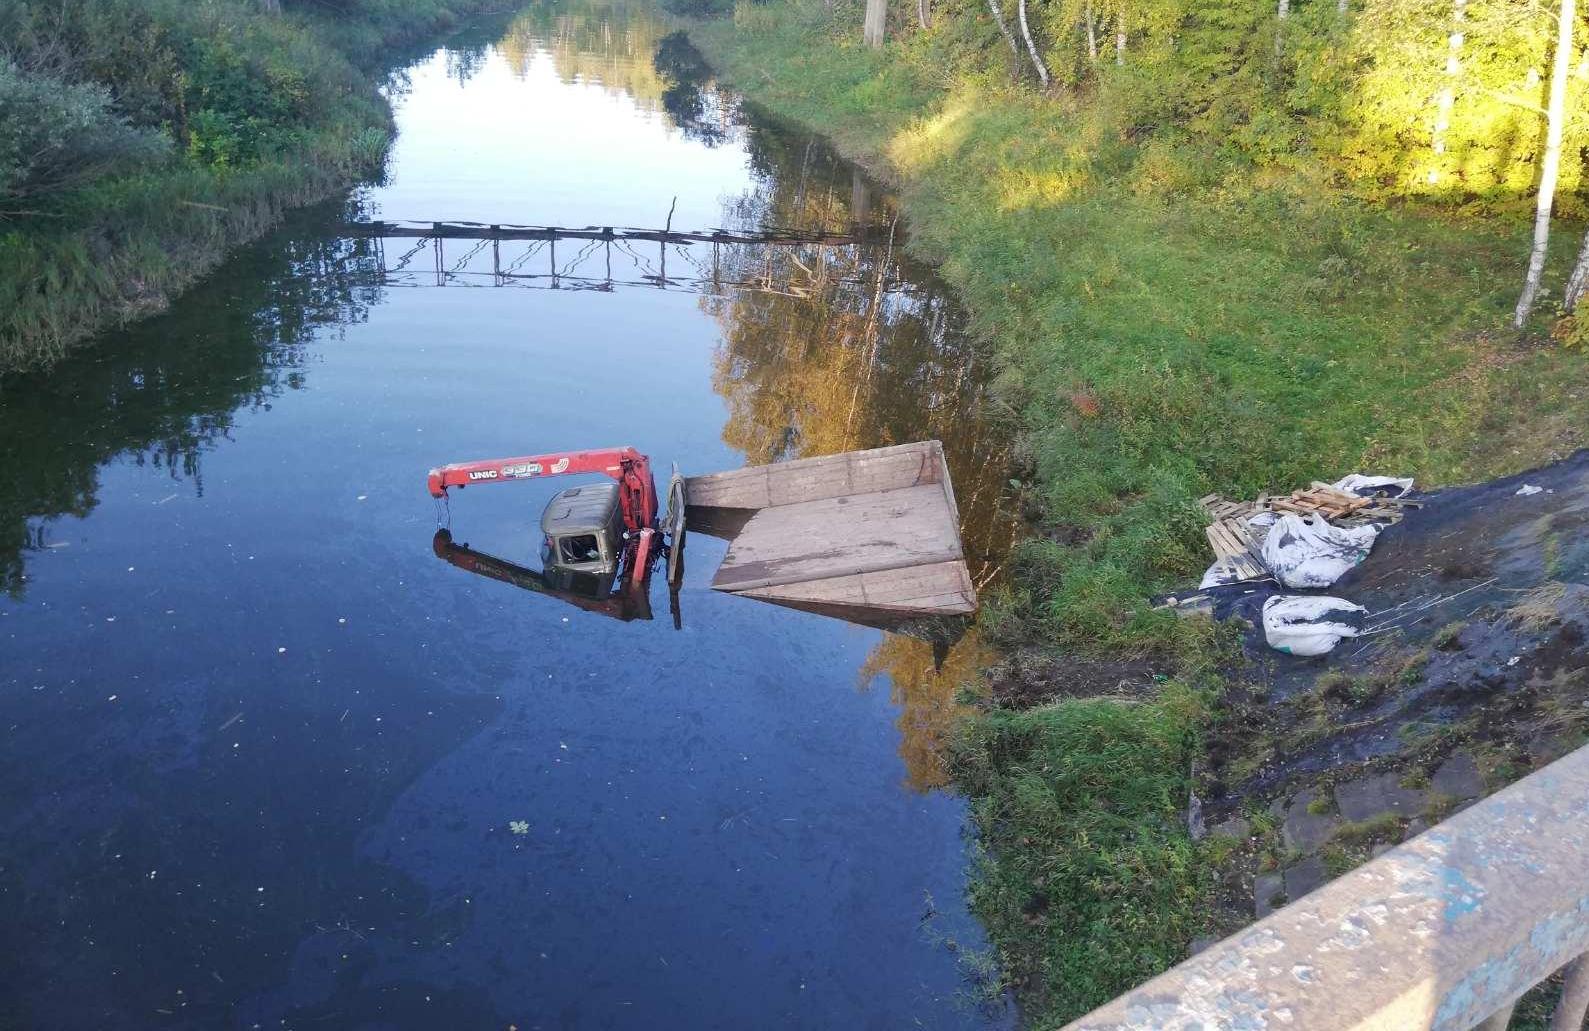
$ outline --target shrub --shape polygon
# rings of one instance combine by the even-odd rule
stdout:
[[[169,151],[169,138],[157,131],[133,126],[113,110],[110,90],[96,84],[69,83],[50,75],[27,72],[11,60],[0,60],[0,202],[13,203],[74,187],[113,170],[156,159]]]

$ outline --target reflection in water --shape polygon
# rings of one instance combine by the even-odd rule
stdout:
[[[990,368],[986,348],[963,331],[962,319],[943,283],[901,253],[897,238],[884,237],[876,243],[843,246],[739,246],[725,260],[730,280],[796,285],[800,289],[709,289],[702,303],[723,328],[723,343],[717,356],[714,386],[730,405],[723,438],[754,464],[937,438],[943,442],[955,489],[969,564],[979,589],[993,580],[1016,531],[1016,519],[999,504],[1008,469],[1008,439],[984,393]],[[761,129],[748,136],[754,166],[763,170],[756,188],[733,202],[728,213],[732,227],[771,226],[811,230],[865,220],[854,208],[889,217],[894,199],[881,196],[820,141]]]
[[[568,0],[564,2],[536,4],[514,19],[496,46],[518,76],[528,76],[537,55],[548,54],[559,79],[565,83],[596,85],[609,94],[628,98],[649,115],[661,111],[665,82],[651,59],[664,32],[661,13],[651,4],[586,0]]]
[[[649,595],[649,582],[636,582],[628,577],[616,578],[612,571],[603,575],[566,569],[545,571],[531,569],[454,542],[450,530],[438,529],[433,536],[433,551],[436,556],[460,569],[568,603],[582,610],[609,616],[625,622],[652,619]]]
[[[735,137],[740,124],[735,96],[717,86],[704,60],[680,31],[667,32],[663,15],[651,4],[578,0],[570,3],[538,4],[516,17],[496,45],[519,77],[528,76],[538,55],[548,56],[561,82],[594,85],[611,95],[625,97],[649,115],[665,114],[669,123],[689,138],[713,147]]]
[[[942,795],[902,799],[886,766],[897,743],[913,789],[941,785],[941,735],[955,717],[954,689],[982,660],[973,636],[937,659],[928,643],[887,637],[865,658],[863,680],[887,673],[899,709],[897,742],[880,700],[842,688],[873,640],[835,624],[698,591],[686,630],[593,618],[454,573],[423,548],[431,513],[417,481],[425,460],[514,432],[627,437],[637,422],[654,446],[728,462],[719,435],[751,463],[936,437],[945,443],[978,587],[995,575],[1014,525],[998,506],[1006,446],[981,392],[987,365],[937,281],[887,240],[859,247],[722,248],[720,275],[694,299],[652,289],[599,296],[399,291],[381,283],[375,242],[337,239],[332,227],[363,212],[333,206],[301,214],[281,234],[240,254],[160,317],[38,376],[0,383],[0,582],[8,659],[0,670],[0,724],[10,728],[0,774],[0,940],[1,1026],[138,1024],[311,1026],[627,1026],[776,1023],[967,1026],[979,1018],[954,1008],[955,962],[916,937],[921,887],[949,894],[963,872],[958,802]],[[523,168],[482,144],[476,193],[452,192],[447,153],[416,131],[465,81],[493,111],[582,100],[531,67],[549,61],[561,77],[632,97],[648,121],[631,130],[656,169],[721,169],[744,154],[754,177],[723,214],[730,227],[888,225],[893,205],[819,143],[748,117],[646,7],[587,3],[533,8],[490,44],[475,38],[428,61],[413,76],[391,197],[436,208],[382,212],[397,217],[472,217],[479,198],[522,188]],[[663,212],[652,190],[577,202]],[[517,535],[525,517],[505,498],[497,526]],[[583,219],[565,212],[523,211],[523,222]],[[697,189],[690,228],[712,215]],[[502,564],[486,573],[510,581],[529,571]],[[629,132],[615,103],[604,129]]]
[[[871,652],[859,675],[863,686],[879,675],[888,675],[891,700],[902,708],[896,724],[901,734],[899,751],[906,768],[907,786],[921,793],[947,784],[946,747],[957,723],[969,710],[957,700],[960,689],[974,680],[982,667],[993,658],[974,628],[948,649],[947,657],[940,662],[931,643],[900,635],[890,635]]]
[[[661,248],[657,257],[631,251],[620,258],[638,285],[700,288],[703,306],[723,328],[713,384],[730,408],[722,439],[755,464],[937,437],[943,441],[956,490],[969,566],[979,591],[993,582],[1016,531],[1015,518],[1001,506],[1008,443],[982,395],[989,365],[983,348],[963,332],[952,299],[933,275],[904,256],[889,232],[870,244]],[[202,492],[201,454],[229,430],[235,410],[268,406],[274,395],[303,385],[306,345],[327,328],[362,321],[385,287],[465,282],[489,251],[439,258],[447,273],[406,269],[414,254],[388,255],[380,242],[288,234],[243,255],[226,302],[202,293],[175,311],[176,328],[132,330],[130,344],[63,365],[49,376],[6,384],[0,431],[21,457],[0,497],[0,585],[15,598],[24,593],[23,553],[52,547],[49,525],[60,515],[84,516],[94,508],[98,466],[117,457],[162,467]],[[536,7],[514,19],[496,46],[522,74],[536,53],[550,51],[564,80],[602,80],[708,144],[736,137],[747,146],[756,187],[726,203],[725,228],[830,231],[879,218],[891,227],[893,204],[819,140],[756,123],[747,133],[743,116],[681,34],[662,35],[659,18],[646,6],[587,4]],[[891,674],[903,716],[913,787],[941,784],[918,760],[940,752],[911,741],[949,728],[944,698],[963,680],[975,643],[956,644],[930,690],[917,671],[919,645],[892,638],[881,644],[868,669]],[[548,261],[544,242],[500,259],[518,278],[491,276],[491,283],[577,287],[584,282],[578,262],[598,262],[597,252],[575,252],[535,274],[535,261]],[[481,47],[449,52],[449,73],[465,78],[485,59]],[[328,223],[328,209],[298,219],[304,226]],[[652,60],[630,59],[648,45]]]
[[[974,581],[980,592],[996,580],[1019,528],[1015,515],[1001,503],[1009,465],[1008,439],[984,394],[990,368],[985,349],[965,332],[952,299],[932,273],[910,262],[893,242],[865,247],[737,248],[729,279],[802,282],[823,287],[806,293],[772,289],[729,289],[710,292],[702,303],[721,323],[724,339],[716,361],[714,385],[730,404],[723,438],[755,464],[935,437],[943,442],[960,510],[962,537]],[[733,204],[731,225],[812,228],[858,223],[893,210],[892,197],[874,197],[870,185],[820,141],[761,130],[748,137],[759,186]],[[863,672],[863,683],[886,672],[900,713],[901,748],[910,787],[923,791],[945,784],[944,745],[961,712],[953,699],[986,659],[975,631],[951,644],[945,659],[926,642],[892,634],[874,649]]]
[[[52,539],[51,526],[62,515],[84,518],[97,506],[98,468],[115,459],[168,470],[171,479],[202,495],[201,454],[227,436],[239,411],[266,408],[283,392],[303,387],[307,349],[318,336],[364,320],[381,293],[367,284],[374,254],[366,241],[279,237],[232,260],[226,294],[201,289],[162,322],[136,326],[114,345],[61,364],[46,375],[12,377],[0,386],[0,436],[8,445],[7,473],[0,483],[0,585],[13,599],[24,597],[24,554],[69,545]],[[307,224],[324,219],[323,211],[300,216]]]

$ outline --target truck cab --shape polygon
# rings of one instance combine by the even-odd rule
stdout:
[[[572,487],[560,492],[549,502],[541,518],[543,536],[542,557],[543,570],[550,576],[559,573],[584,573],[608,580],[617,572],[621,557],[624,526],[619,500],[619,488],[616,481]]]

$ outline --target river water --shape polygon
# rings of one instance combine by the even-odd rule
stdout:
[[[769,124],[716,84],[649,7],[556,3],[470,28],[393,79],[399,130],[386,181],[298,217],[155,317],[39,377],[7,381],[0,396],[0,801],[0,1027],[977,1027],[1007,1023],[975,977],[985,944],[963,901],[971,859],[964,802],[943,790],[942,735],[980,651],[970,636],[935,661],[928,643],[708,591],[724,543],[692,536],[676,630],[659,577],[652,620],[618,621],[452,567],[432,553],[438,518],[477,549],[534,567],[539,510],[564,480],[468,490],[440,512],[423,489],[426,468],[452,460],[627,443],[689,474],[936,436],[946,442],[976,579],[994,579],[1013,526],[998,504],[1006,451],[981,392],[986,367],[939,282],[900,255],[892,201],[816,140]],[[867,246],[552,249],[345,238],[342,222],[370,218],[700,229],[871,225]]]

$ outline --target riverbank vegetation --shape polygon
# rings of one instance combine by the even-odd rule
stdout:
[[[864,47],[858,1],[769,0],[693,26],[692,35],[723,75],[761,105],[829,133],[845,150],[900,184],[915,252],[938,262],[1000,358],[997,392],[1024,433],[1013,479],[1033,524],[1007,596],[991,605],[984,633],[1010,654],[1057,648],[1069,655],[1051,690],[987,697],[956,752],[957,777],[969,793],[987,854],[973,896],[1034,1027],[1074,1017],[1178,958],[1199,926],[1207,863],[1180,828],[1200,731],[1217,707],[1218,668],[1230,658],[1209,629],[1154,613],[1152,595],[1196,576],[1209,560],[1196,498],[1211,491],[1244,498],[1358,470],[1414,475],[1426,484],[1471,480],[1527,468],[1582,446],[1589,413],[1581,329],[1562,309],[1589,206],[1586,29],[1580,14],[1563,81],[1559,178],[1539,304],[1520,332],[1511,325],[1528,258],[1547,133],[1558,19],[1554,6],[1487,0],[1449,6],[1394,0],[1231,5],[1190,0],[1024,0],[1016,5],[959,0],[892,9],[883,48]],[[1127,661],[1161,671],[1157,693],[1117,698]]]
[[[390,114],[378,90],[382,49],[451,23],[457,12],[485,6],[484,0],[356,0],[259,4],[249,0],[72,0],[66,4],[0,0],[0,372],[47,365],[95,332],[158,308],[237,245],[262,233],[287,209],[328,197],[355,179],[378,174],[391,134]]]

